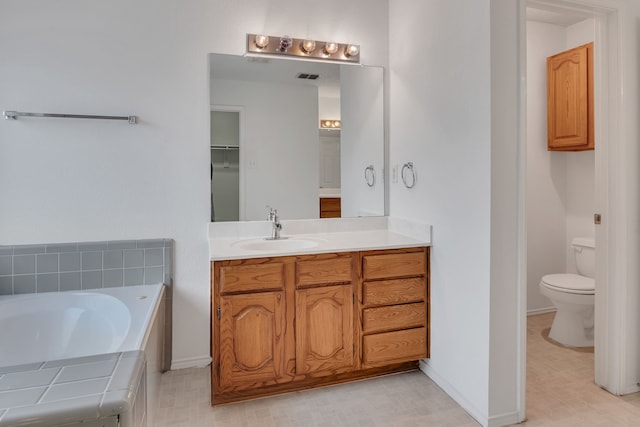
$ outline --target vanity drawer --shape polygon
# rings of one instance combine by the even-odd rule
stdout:
[[[405,304],[365,309],[363,311],[363,333],[372,333],[418,327],[422,327],[426,325],[426,306],[423,301],[422,303]]]
[[[326,259],[298,261],[296,263],[296,287],[306,287],[327,284],[350,283],[353,278],[352,274],[353,256],[343,256]]]
[[[397,253],[378,255],[367,255],[363,257],[363,275],[364,279],[380,279],[398,277],[418,276],[426,274],[426,256],[424,251],[419,252],[401,253]]]
[[[384,305],[398,304],[414,302],[425,301],[426,297],[426,281],[424,277],[414,277],[416,278],[399,279],[370,282],[364,282],[363,287],[363,304],[367,306]]]
[[[265,291],[281,290],[284,289],[284,264],[280,263],[271,263],[267,264],[234,265],[222,266],[220,269],[219,292],[223,294],[246,292]]]
[[[425,327],[363,336],[363,360],[364,364],[370,367],[421,359],[427,356],[427,331]]]

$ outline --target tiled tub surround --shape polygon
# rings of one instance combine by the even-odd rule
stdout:
[[[90,354],[91,350],[65,354],[66,359],[51,362],[57,356],[43,353],[41,360],[25,365],[0,367],[0,426],[8,425],[51,426],[64,423],[97,420],[109,415],[127,412],[134,398],[131,387],[140,382],[138,371],[118,372],[119,363],[130,364],[135,362],[123,360],[133,355],[146,363],[143,375],[142,388],[146,396],[145,404],[128,416],[142,420],[149,419],[149,425],[153,425],[153,408],[157,398],[160,374],[163,370],[165,311],[165,286],[158,284],[147,286],[139,286],[77,292],[72,290],[69,294],[84,295],[102,293],[118,298],[131,312],[131,328],[119,348],[114,348],[115,354]],[[0,303],[18,304],[41,298],[47,299],[61,294],[0,296]],[[24,336],[37,335],[38,331],[25,331]],[[123,424],[120,416],[120,425],[137,426],[146,424]],[[146,417],[140,418],[140,409],[147,413]],[[112,425],[105,417],[104,425]],[[25,326],[35,323],[24,321]],[[81,354],[85,356],[77,358],[72,356]],[[113,363],[116,357],[120,362]],[[25,340],[28,348],[28,336]],[[74,367],[58,369],[65,366]],[[37,321],[34,326],[37,330]]]
[[[271,234],[272,224],[267,221],[227,222],[209,223],[209,251],[211,260],[223,260],[306,254],[401,248],[427,246],[431,246],[431,226],[407,220],[390,217],[361,217],[359,218],[344,218],[301,220],[283,220],[281,234],[283,238],[307,239],[317,242],[316,246],[304,248],[278,249],[247,250],[237,243],[245,241],[261,241]]]
[[[0,295],[4,295],[104,288],[159,283],[171,284],[172,270],[172,239],[137,240],[32,245],[0,246]]]

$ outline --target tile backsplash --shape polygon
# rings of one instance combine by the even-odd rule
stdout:
[[[173,239],[148,239],[138,240],[114,241],[32,245],[0,246],[0,295],[63,291],[150,284],[162,282],[171,286]]]

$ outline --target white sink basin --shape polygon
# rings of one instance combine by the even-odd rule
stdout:
[[[292,238],[283,238],[276,240],[258,239],[238,241],[231,245],[247,250],[264,251],[286,251],[310,248],[318,246],[319,242],[315,240]]]

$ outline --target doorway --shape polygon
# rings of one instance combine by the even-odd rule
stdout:
[[[595,383],[614,394],[622,394],[619,385],[620,378],[613,373],[619,368],[619,358],[620,348],[611,347],[609,340],[610,331],[613,325],[610,320],[614,315],[611,311],[611,295],[614,284],[612,272],[609,268],[609,254],[611,250],[609,243],[609,221],[610,207],[615,208],[610,202],[610,175],[609,164],[614,164],[614,153],[611,148],[617,144],[616,134],[612,120],[615,115],[618,103],[619,84],[617,80],[617,9],[609,9],[597,0],[586,2],[535,0],[523,0],[520,7],[535,9],[544,15],[578,22],[591,19],[595,50],[595,79],[594,83],[595,109],[595,132],[596,148],[593,158],[593,211],[590,215],[598,213],[605,219],[601,225],[592,226],[596,244],[595,305]],[[521,375],[523,379],[526,374],[526,324],[527,308],[525,303],[521,315],[522,322],[520,347],[522,364]],[[522,285],[523,300],[527,299],[526,295],[532,293],[530,275],[525,274]],[[522,53],[520,57],[520,68],[525,81],[529,82],[526,54]],[[526,40],[526,14],[521,14],[521,36]],[[521,250],[521,262],[527,266],[527,243],[523,243]],[[526,388],[526,381],[521,381],[521,407],[524,408]],[[527,94],[523,87],[522,94],[521,111],[527,111]],[[526,142],[524,136],[520,146],[524,159],[528,156]],[[526,230],[524,242],[530,239],[534,230]],[[524,129],[529,128],[528,118],[523,118]],[[523,174],[525,182],[530,179],[528,172]],[[524,195],[525,205],[529,203],[529,195]],[[583,217],[582,226],[585,231],[585,222]],[[521,44],[521,48],[526,51],[526,47]],[[529,169],[528,160],[525,169]],[[528,182],[522,188],[530,186]],[[564,250],[569,251],[566,244]]]

